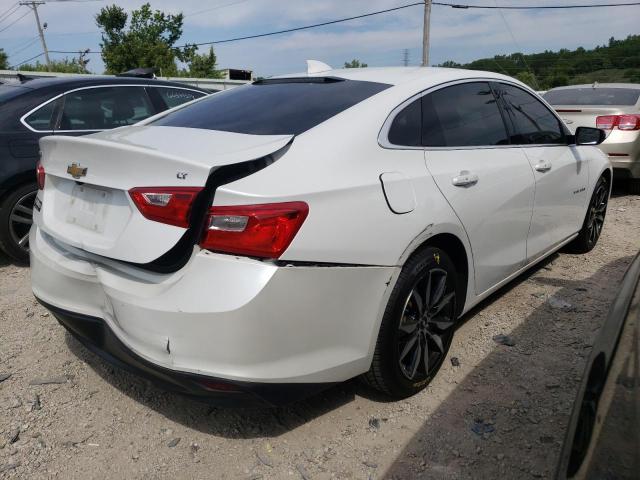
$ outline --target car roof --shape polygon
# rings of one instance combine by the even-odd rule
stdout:
[[[551,90],[555,90],[574,89],[579,88],[613,88],[636,89],[640,89],[640,84],[630,83],[596,83],[598,82],[590,84],[584,84],[556,87]]]
[[[464,79],[485,78],[519,82],[511,77],[493,72],[452,68],[434,67],[367,67],[365,68],[356,68],[334,69],[311,74],[303,73],[284,75],[275,78],[314,77],[336,77],[353,80],[377,82],[397,86],[419,82],[426,86],[439,84],[451,81]]]
[[[187,88],[208,93],[200,88],[185,84],[155,79],[131,77],[122,76],[118,77],[114,76],[109,76],[87,75],[85,76],[43,77],[30,79],[20,83],[11,83],[8,85],[18,85],[32,90],[44,88],[78,88],[86,86],[103,85],[148,85],[169,86]],[[26,77],[30,76],[27,73]]]

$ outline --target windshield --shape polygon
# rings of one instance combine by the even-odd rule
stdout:
[[[543,95],[543,98],[552,105],[635,105],[640,95],[640,89],[620,88],[600,88],[586,87],[584,88],[578,88],[550,90]]]
[[[170,113],[151,123],[151,125],[184,127],[226,131],[245,134],[268,135],[290,134],[297,135],[313,127],[390,86],[386,84],[324,77],[308,78],[275,79],[258,81],[251,84],[215,94],[195,103]]]

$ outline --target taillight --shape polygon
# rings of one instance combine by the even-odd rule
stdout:
[[[38,161],[36,167],[37,185],[39,190],[43,190],[45,185],[45,170],[40,161]]]
[[[213,251],[265,258],[279,258],[288,247],[308,215],[308,205],[302,201],[269,204],[210,207],[206,227],[201,243],[201,247]]]
[[[202,188],[192,187],[142,187],[130,189],[129,193],[139,211],[147,219],[171,225],[187,228],[189,225],[189,218],[192,206],[195,199]]]
[[[618,129],[627,131],[640,129],[640,115],[634,114],[625,114],[623,115],[612,115],[598,116],[596,119],[596,127],[605,130],[611,130],[617,127]]]
[[[640,129],[640,115],[620,115],[618,122],[618,130],[636,130]]]

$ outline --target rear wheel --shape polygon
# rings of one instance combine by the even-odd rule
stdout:
[[[573,253],[586,253],[592,250],[595,246],[601,234],[605,219],[609,196],[609,182],[607,178],[603,176],[598,180],[595,188],[581,229],[578,236],[575,240],[568,245],[568,250]]]
[[[28,262],[29,254],[29,231],[33,221],[33,206],[37,192],[37,184],[25,184],[8,195],[0,207],[0,248],[9,256],[20,263],[24,263]]]
[[[403,268],[391,295],[382,321],[371,368],[362,378],[371,386],[395,398],[403,398],[413,395],[426,387],[440,368],[446,356],[452,340],[456,315],[456,272],[453,264],[445,252],[437,248],[429,247],[412,257]]]
[[[640,195],[640,179],[630,179],[629,182],[628,186],[628,190],[630,194]]]

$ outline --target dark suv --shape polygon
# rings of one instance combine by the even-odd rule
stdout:
[[[35,169],[39,156],[38,140],[45,135],[82,135],[133,124],[155,114],[205,95],[207,91],[193,87],[159,80],[122,77],[93,77],[89,76],[24,80],[20,83],[0,85],[0,249],[16,260],[23,262],[28,261],[28,234],[32,221],[32,208],[37,189]]]

